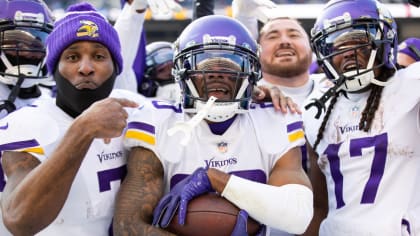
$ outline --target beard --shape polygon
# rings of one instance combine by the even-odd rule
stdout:
[[[309,54],[302,58],[303,59],[298,58],[298,60],[296,63],[288,62],[274,62],[274,58],[273,60],[270,56],[269,60],[261,58],[260,59],[261,66],[261,70],[265,73],[281,77],[292,77],[300,75],[304,73],[307,73],[312,62],[312,56],[313,55]]]

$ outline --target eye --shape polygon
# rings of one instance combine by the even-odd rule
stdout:
[[[104,60],[106,57],[104,55],[100,54],[95,54],[94,58],[97,60]]]
[[[279,37],[277,33],[275,33],[271,32],[273,33],[269,33],[263,38],[270,40],[277,39]]]
[[[302,36],[298,33],[292,33],[288,35],[290,36],[288,37],[293,38],[299,38]]]
[[[79,57],[75,54],[70,54],[65,57],[67,61],[76,61],[78,58]]]

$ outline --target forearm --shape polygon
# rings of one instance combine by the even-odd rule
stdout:
[[[321,209],[315,206],[314,209],[314,215],[307,229],[304,234],[301,235],[306,236],[314,236],[319,235],[319,230],[321,222],[326,218],[327,212],[323,208]]]
[[[248,180],[232,175],[221,195],[233,203],[241,209],[245,210],[254,218],[264,224],[295,234],[299,234],[304,232],[309,224],[313,216],[313,195],[311,190],[306,186],[299,184],[288,184],[280,186],[275,186],[263,184]],[[283,217],[279,217],[280,213]]]
[[[245,0],[234,0],[232,3],[232,10],[233,18],[234,18],[239,21],[246,26],[246,27],[251,33],[254,39],[257,40],[259,32],[258,31],[258,21],[257,17],[250,13],[254,11],[255,4],[250,4],[251,8],[245,11],[244,10],[242,5],[244,5]]]
[[[258,31],[258,20],[256,17],[250,16],[246,16],[238,14],[239,15],[235,15],[234,18],[239,21],[246,26],[246,27],[250,32],[254,39],[257,40],[259,32]]]
[[[115,22],[114,27],[117,32],[119,36],[120,42],[122,46],[121,49],[121,53],[124,59],[123,64],[125,69],[131,68],[133,64],[136,57],[141,37],[144,24],[144,17],[145,13],[137,13],[133,6],[126,3],[121,13]]]
[[[259,183],[241,178],[236,176],[230,175],[216,169],[210,168],[207,173],[213,188],[217,192],[240,208],[246,210],[252,217],[266,225],[281,229],[291,233],[298,234],[304,232],[312,218],[313,214],[313,195],[310,188],[302,184],[286,184],[282,186],[276,186]],[[284,217],[278,217],[279,214],[286,216]],[[301,181],[294,181],[298,183]]]
[[[52,222],[57,216],[65,202],[75,176],[86,153],[93,139],[83,128],[73,125],[58,146],[55,152],[44,162],[34,164],[35,160],[31,155],[27,154],[21,163],[13,168],[4,170],[8,176],[13,171],[18,171],[17,168],[27,168],[26,172],[20,172],[20,174],[11,176],[8,180],[2,199],[3,212],[5,223],[16,234],[26,233],[33,234],[41,230]],[[9,159],[6,154],[3,158]],[[19,155],[19,153],[11,154],[12,155]]]
[[[149,150],[142,148],[133,148],[128,158],[127,169],[127,175],[120,188],[116,201],[116,206],[115,210],[113,228],[115,236],[130,235],[172,235],[172,234],[156,227],[152,226],[153,209],[157,204],[163,194],[163,168],[154,153]]]

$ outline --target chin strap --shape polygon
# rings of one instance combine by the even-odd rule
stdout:
[[[176,133],[180,131],[184,133],[184,137],[181,141],[181,145],[186,146],[190,140],[191,138],[191,133],[193,129],[194,128],[206,117],[217,98],[213,96],[211,96],[208,100],[205,106],[196,113],[189,121],[185,122],[178,122],[171,128],[167,131],[168,136],[172,136]]]
[[[334,86],[329,89],[318,99],[314,98],[311,103],[310,103],[305,106],[305,110],[309,110],[310,107],[314,106],[317,108],[317,112],[315,116],[316,119],[320,119],[319,118],[322,112],[326,110],[325,104],[333,95],[339,92],[343,92],[345,91],[341,89],[347,79],[345,76],[341,75],[340,76],[336,81]]]
[[[6,110],[7,114],[8,114],[16,110],[16,107],[13,102],[11,102],[8,100],[2,100],[0,103],[0,112],[4,110]]]
[[[8,114],[16,110],[16,106],[15,106],[14,102],[19,94],[20,88],[25,78],[23,77],[19,77],[17,82],[15,86],[14,85],[7,99],[6,100],[2,100],[0,106],[0,112],[4,110],[6,110]]]

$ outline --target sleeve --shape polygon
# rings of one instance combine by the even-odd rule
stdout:
[[[158,148],[164,146],[167,139],[167,127],[172,123],[168,121],[177,119],[173,115],[178,112],[177,107],[164,101],[152,100],[145,100],[142,104],[129,115],[127,128],[124,134],[124,146],[128,149],[139,146],[149,149],[155,152],[155,154],[159,156]]]
[[[46,150],[48,146],[55,143],[60,136],[60,130],[56,121],[52,119],[47,115],[36,112],[34,108],[27,107],[12,113],[8,116],[0,121],[0,128],[2,129],[0,132],[0,152],[6,151],[25,152],[32,154],[42,162],[46,159]],[[29,116],[31,120],[27,120]]]
[[[234,18],[242,23],[242,24],[246,26],[246,27],[250,32],[254,39],[257,40],[259,35],[258,28],[258,20],[256,17],[252,16],[247,16],[240,14],[234,14]]]
[[[305,144],[305,141],[303,127],[303,122],[300,115],[296,114],[283,114],[274,110],[273,105],[270,103],[257,104],[255,110],[250,111],[252,122],[253,122],[259,144],[263,151],[277,159],[281,157],[285,153],[292,148],[297,146],[301,146]]]
[[[416,62],[407,67],[408,68],[398,70],[390,80],[393,81],[388,85],[387,85],[383,91],[381,99],[382,99],[381,103],[384,104],[383,112],[385,117],[389,117],[385,125],[385,128],[391,128],[391,127],[399,124],[401,118],[409,112],[415,109],[419,110],[420,97],[420,93],[418,92],[420,88],[420,62]],[[417,111],[418,117],[420,117],[420,111]],[[420,122],[417,118],[417,125],[419,126]]]
[[[124,145],[129,149],[136,147],[144,147],[151,150],[155,151],[156,137],[157,136],[156,129],[156,123],[153,118],[153,109],[148,102],[147,104],[143,104],[130,115],[128,119],[127,128],[124,135]]]
[[[123,8],[119,16],[114,25],[114,27],[117,32],[118,33],[121,45],[121,51],[123,59],[123,70],[115,82],[114,88],[126,89],[137,93],[137,81],[135,72],[133,69],[133,65],[137,55],[138,48],[146,45],[140,45],[140,40],[141,40],[144,22],[144,13],[137,13],[130,5],[126,3]],[[144,54],[139,56],[145,56]]]

